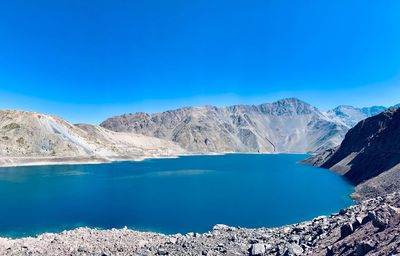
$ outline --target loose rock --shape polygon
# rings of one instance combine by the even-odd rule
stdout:
[[[265,249],[265,245],[263,244],[253,244],[251,248],[251,252],[250,255],[255,256],[260,256],[264,254],[266,250]]]
[[[354,230],[352,224],[350,223],[346,223],[341,227],[340,232],[341,236],[339,237],[342,239],[348,236],[353,233]]]

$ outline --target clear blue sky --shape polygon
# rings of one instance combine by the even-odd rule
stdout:
[[[321,1],[265,0],[168,0],[106,0],[0,0],[0,108],[32,110],[57,114],[73,122],[97,123],[109,116],[126,112],[146,111],[153,112],[188,105],[251,103],[269,102],[284,97],[298,97],[324,110],[340,104],[349,104],[357,106],[382,105],[392,105],[400,102],[400,1],[352,0]]]

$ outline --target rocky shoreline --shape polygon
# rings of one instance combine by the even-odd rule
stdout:
[[[124,229],[101,230],[85,228],[81,228],[56,234],[46,233],[33,238],[12,239],[0,238],[0,255],[96,255],[100,256],[117,255],[259,255],[395,255],[400,253],[400,193],[395,193],[384,197],[380,197],[366,200],[330,216],[322,216],[309,221],[277,228],[265,228],[253,229],[216,225],[213,230],[202,234],[195,233],[168,235]]]

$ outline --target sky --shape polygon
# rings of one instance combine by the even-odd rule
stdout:
[[[377,105],[391,106],[400,102],[400,1],[352,0],[327,1],[323,0],[189,0],[56,0],[0,0],[0,109],[21,109],[56,114],[72,122],[98,123],[110,116],[140,111],[155,112],[186,106],[210,105],[255,104],[270,102],[287,97],[297,97],[323,110],[327,110],[341,104],[352,105],[359,107]]]

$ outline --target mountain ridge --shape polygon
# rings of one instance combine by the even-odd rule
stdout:
[[[16,110],[0,110],[0,166],[17,165],[42,164],[92,162],[104,162],[122,159],[139,159],[145,157],[153,157],[166,155],[170,156],[178,154],[185,154],[185,151],[173,143],[157,139],[135,134],[114,133],[98,126],[90,125],[85,126],[86,130],[81,126],[74,125],[63,119],[54,115],[48,115],[35,112]],[[97,130],[97,133],[89,133],[90,130]],[[100,134],[107,135],[107,139],[100,136]]]
[[[263,152],[268,153],[277,152],[286,153],[291,152],[302,153],[319,152],[339,144],[350,126],[333,118],[310,104],[296,98],[285,98],[272,103],[246,105],[242,104],[223,107],[210,106],[192,107],[187,107],[150,114],[142,112],[125,114],[111,117],[102,122],[100,126],[118,132],[132,132],[174,141],[191,152]],[[217,139],[222,140],[222,144],[218,144]]]
[[[398,130],[400,127],[400,107],[393,107],[375,116],[366,119],[360,122],[353,128],[349,130],[340,146],[329,150],[315,156],[305,161],[306,163],[330,169],[342,175],[355,185],[357,184],[355,198],[366,198],[389,193],[400,190],[400,134]]]
[[[42,164],[72,162],[101,162],[122,159],[135,159],[160,155],[164,156],[171,155],[194,153],[297,153],[320,152],[332,147],[339,145],[348,129],[345,125],[333,121],[327,115],[308,103],[295,98],[287,98],[275,102],[255,105],[245,105],[241,104],[224,107],[207,106],[197,107],[187,107],[151,114],[142,112],[117,116],[117,120],[125,119],[134,121],[134,125],[122,125],[123,129],[109,129],[100,126],[84,124],[74,125],[57,116],[22,110],[0,110],[0,165],[14,165],[34,163],[40,160]]]
[[[388,109],[383,106],[379,106],[365,107],[359,108],[348,105],[340,105],[335,108],[326,112],[327,115],[332,119],[348,127],[349,129],[355,126],[359,122],[367,118],[378,114]]]

